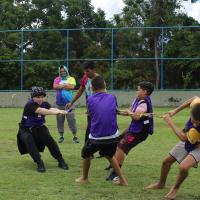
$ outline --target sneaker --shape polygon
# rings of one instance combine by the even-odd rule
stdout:
[[[77,137],[75,137],[77,136],[73,137],[73,143],[79,143],[79,141]]]
[[[110,174],[106,179],[108,181],[112,181],[114,179],[116,179],[114,178],[118,176],[117,175],[113,169]]]
[[[37,171],[42,173],[46,171],[46,169],[42,160],[40,159],[41,160],[37,161]]]
[[[63,143],[64,142],[64,138],[65,137],[61,136],[58,142],[61,143]]]
[[[115,182],[119,181],[119,176],[117,176],[113,178],[114,183]]]
[[[107,170],[108,171],[112,169],[112,166],[110,165],[103,170]]]
[[[64,162],[66,161],[62,160],[58,162],[58,167],[65,170],[68,170],[69,168],[67,164],[67,163]]]

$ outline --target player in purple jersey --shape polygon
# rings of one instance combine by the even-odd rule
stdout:
[[[188,100],[181,105],[177,108],[169,112],[164,118],[166,122],[180,140],[170,151],[168,156],[163,160],[160,175],[159,181],[150,185],[145,188],[150,189],[161,189],[165,187],[166,180],[171,167],[176,161],[180,164],[179,167],[179,173],[176,180],[175,184],[171,188],[167,195],[166,194],[167,199],[175,199],[178,190],[183,182],[187,177],[189,172],[189,169],[193,167],[197,167],[198,162],[200,162],[200,99],[196,97],[192,97],[194,98]],[[179,112],[183,109],[191,105],[192,110],[191,111],[190,118],[187,122],[184,129],[182,131],[177,127],[172,119],[172,116]]]
[[[127,185],[127,182],[122,174],[121,170],[115,158],[113,157],[115,153],[119,135],[118,131],[117,118],[117,104],[116,97],[111,94],[105,93],[105,83],[104,79],[100,76],[95,76],[97,77],[93,78],[91,83],[94,94],[87,99],[88,113],[91,119],[91,124],[89,134],[89,138],[85,144],[82,150],[83,165],[83,169],[82,176],[76,179],[76,182],[81,183],[88,183],[88,174],[90,166],[91,155],[98,151],[100,155],[104,156],[110,163],[116,172],[119,177],[119,181],[120,185]]]
[[[25,105],[23,113],[21,122],[19,125],[19,129],[17,137],[18,148],[21,154],[29,153],[32,158],[37,165],[37,172],[45,172],[46,169],[42,160],[39,152],[43,152],[46,145],[47,146],[51,154],[58,162],[58,167],[63,168],[61,169],[67,170],[68,166],[65,162],[58,146],[53,138],[50,134],[48,129],[45,125],[45,115],[56,115],[60,114],[62,115],[66,114],[66,111],[53,108],[50,108],[50,104],[43,99],[46,95],[45,90],[41,87],[32,87],[31,95],[31,99]]]
[[[143,81],[138,84],[136,94],[137,92],[137,96],[133,102],[131,107],[130,108],[126,113],[130,116],[132,120],[129,126],[125,132],[122,138],[118,144],[116,154],[115,152],[115,157],[118,162],[120,167],[123,165],[125,158],[128,154],[130,150],[142,142],[146,140],[149,134],[153,134],[153,116],[149,117],[146,117],[142,115],[145,113],[153,113],[153,109],[150,96],[154,89],[153,84],[147,81]],[[117,184],[118,182],[118,178],[116,173],[113,169],[110,174],[106,179],[107,180],[112,180],[116,181]]]

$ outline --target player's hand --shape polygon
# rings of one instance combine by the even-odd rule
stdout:
[[[73,104],[73,103],[70,102],[66,104],[65,107],[66,110],[71,108]]]
[[[167,114],[163,116],[164,121],[169,125],[170,123],[171,125],[172,117],[169,115],[171,114]]]
[[[59,115],[66,115],[67,113],[67,111],[63,110],[58,110],[57,113]]]
[[[167,114],[169,114],[170,117],[173,117],[176,113],[176,109],[172,109],[174,110],[170,110]]]

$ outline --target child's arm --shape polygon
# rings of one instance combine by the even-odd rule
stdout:
[[[125,110],[121,110],[117,109],[117,114],[123,116],[130,116],[129,112],[130,113],[131,112],[131,108],[133,107],[128,108],[130,109]]]
[[[164,119],[165,121],[168,125],[173,131],[176,135],[181,141],[187,141],[188,139],[187,140],[187,135],[183,132],[177,128],[173,120],[172,121],[172,117],[168,114],[164,116]]]
[[[74,103],[79,99],[85,90],[85,87],[81,86],[80,86],[77,92],[73,98],[71,102],[67,103],[65,106],[67,109],[71,108]]]
[[[185,108],[190,106],[191,102],[196,98],[198,97],[196,96],[192,97],[191,99],[189,99],[183,103],[178,107],[168,112],[168,114],[172,117],[173,116]]]
[[[64,110],[60,110],[55,108],[51,109],[53,108],[49,109],[43,108],[40,107],[36,109],[35,113],[43,115],[52,115],[63,114],[64,115],[68,113]]]
[[[140,118],[142,118],[144,113],[146,113],[142,110],[138,109],[134,112],[128,111],[129,116],[134,120],[140,120]]]

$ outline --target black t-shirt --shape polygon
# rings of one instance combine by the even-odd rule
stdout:
[[[47,102],[44,102],[40,105],[32,100],[31,100],[27,102],[24,108],[23,114],[21,122],[22,125],[28,127],[32,127],[37,125],[41,125],[45,123],[45,116],[34,112],[40,107],[43,108],[50,109],[51,105]]]

